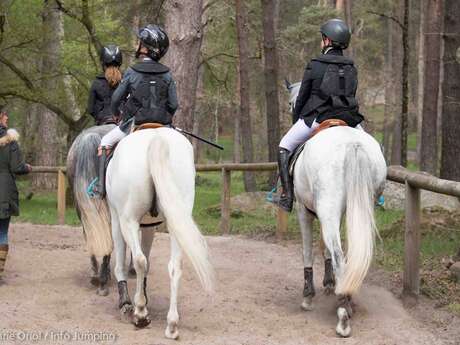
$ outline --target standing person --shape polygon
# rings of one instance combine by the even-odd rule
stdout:
[[[25,163],[18,144],[19,135],[15,129],[8,129],[8,114],[0,106],[0,280],[1,280],[8,252],[8,230],[11,216],[19,216],[19,203],[18,192],[15,180],[15,174],[28,174],[31,170],[31,166]]]
[[[282,139],[279,145],[278,158],[278,163],[283,192],[278,203],[279,207],[289,212],[292,210],[294,196],[292,183],[289,171],[289,162],[290,154],[301,144],[308,140],[314,129],[322,122],[329,119],[339,119],[345,121],[350,127],[356,127],[364,118],[359,112],[359,108],[356,96],[358,82],[357,71],[352,60],[343,56],[343,50],[348,47],[351,37],[350,30],[344,21],[339,19],[332,19],[320,26],[322,54],[312,60],[307,64],[293,113],[295,123]]]
[[[95,195],[101,198],[105,196],[105,170],[107,151],[128,134],[131,128],[130,124],[134,121],[135,126],[153,122],[168,125],[172,123],[172,118],[178,106],[175,82],[168,67],[158,62],[166,53],[169,47],[169,40],[165,31],[157,25],[149,24],[138,32],[139,44],[135,57],[141,59],[136,64],[128,68],[119,86],[112,95],[112,113],[118,117],[120,113],[120,105],[125,102],[124,108],[123,121],[121,125],[116,127],[102,138],[99,152],[100,156],[98,184],[94,188]]]
[[[96,125],[101,125],[118,122],[111,110],[111,98],[113,93],[119,84],[122,78],[120,67],[122,63],[122,53],[118,46],[114,45],[108,45],[102,48],[100,55],[101,62],[104,73],[97,76],[92,84],[88,100],[87,112],[95,119]]]

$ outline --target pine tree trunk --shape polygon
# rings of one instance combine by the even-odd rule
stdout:
[[[402,37],[403,43],[403,50],[402,73],[402,98],[401,131],[401,165],[405,167],[407,166],[407,150],[408,128],[408,117],[409,95],[409,53],[410,55],[409,46],[409,15],[410,9],[409,4],[409,0],[404,0],[404,10],[403,33]]]
[[[388,30],[387,37],[387,45],[385,63],[385,98],[384,111],[383,134],[383,144],[385,157],[388,162],[391,156],[391,124],[393,116],[394,91],[393,68],[394,70],[393,61],[393,36],[392,32],[394,24],[391,19],[387,19],[387,26]]]
[[[239,58],[238,61],[240,106],[239,117],[240,115],[240,129],[242,142],[243,156],[243,162],[246,163],[253,162],[253,147],[252,130],[250,114],[250,102],[249,61],[249,29],[247,19],[247,9],[244,0],[235,0],[236,10],[236,16],[237,34]],[[252,172],[244,172],[244,179],[245,191],[250,192],[256,190],[256,185],[254,175]]]
[[[275,162],[277,159],[277,154],[280,137],[279,103],[278,82],[278,67],[279,69],[275,32],[275,0],[262,0],[263,22],[264,50],[264,58],[265,91],[266,109],[268,156],[269,162]],[[270,184],[274,183],[276,179],[276,173],[273,173],[270,179]]]
[[[426,19],[425,8],[425,2],[428,0],[420,0],[420,20],[419,27],[418,50],[418,90],[417,117],[417,153],[418,163],[420,166],[421,148],[422,122],[422,117],[424,101],[423,95],[424,87],[424,47],[424,23]]]
[[[437,142],[438,95],[439,91],[440,69],[441,34],[442,9],[442,0],[427,0],[425,8],[426,12],[431,14],[425,18],[424,37],[424,50],[425,54],[424,58],[425,64],[424,91],[423,95],[424,103],[422,115],[421,157],[420,166],[421,170],[429,173],[435,175],[437,174],[438,157]]]
[[[171,70],[177,85],[177,91],[179,103],[179,108],[176,113],[174,122],[179,127],[189,131],[193,131],[193,122],[196,100],[196,91],[198,80],[198,67],[200,63],[200,51],[203,38],[202,29],[202,9],[203,0],[172,0],[165,3],[165,27],[169,37],[170,43],[170,47],[165,59],[165,62]]]
[[[62,85],[60,78],[55,76],[59,73],[60,59],[64,33],[62,15],[61,11],[59,11],[55,2],[50,0],[44,0],[43,19],[43,56],[41,70],[44,77],[42,84],[42,88],[49,94],[53,94],[58,92],[59,85]],[[36,115],[40,118],[39,122],[36,151],[36,164],[47,166],[58,166],[59,143],[58,132],[58,116],[40,104]],[[56,176],[53,174],[34,174],[34,187],[40,189],[45,189],[50,190],[56,188]]]
[[[391,25],[392,37],[392,56],[393,66],[394,66],[392,75],[393,85],[393,91],[394,93],[392,99],[393,101],[391,107],[394,118],[393,123],[391,154],[391,164],[396,165],[401,165],[402,161],[401,153],[402,145],[401,129],[402,95],[402,72],[397,68],[403,60],[403,53],[402,30],[400,26],[396,23],[392,21]],[[401,22],[402,14],[403,11],[402,0],[396,0],[393,5],[392,15]]]
[[[460,45],[460,1],[445,1],[444,22],[444,37],[445,51],[443,59],[444,65],[444,80],[442,85],[443,99],[442,138],[441,178],[460,181],[460,161],[459,157],[460,147],[460,123],[459,119],[460,109],[460,57],[459,53]]]

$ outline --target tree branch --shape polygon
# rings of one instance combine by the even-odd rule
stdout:
[[[30,90],[34,90],[35,88],[31,80],[18,68],[11,62],[7,59],[4,56],[0,55],[0,63],[4,64],[6,66],[12,71],[25,83],[26,87]]]
[[[90,15],[89,9],[88,0],[81,0],[82,9],[82,13],[81,17],[76,14],[69,9],[65,8],[61,0],[55,0],[59,10],[70,17],[80,22],[85,28],[89,34],[90,40],[93,45],[98,53],[98,55],[103,46],[96,34],[95,27]]]
[[[389,19],[393,21],[398,24],[401,29],[404,30],[404,26],[396,17],[382,13],[380,13],[372,11],[367,11],[367,13],[372,14],[385,18]]]
[[[0,93],[0,97],[4,98],[9,97],[18,98],[29,102],[41,104],[53,112],[64,122],[70,127],[73,128],[75,125],[75,121],[68,117],[62,109],[55,105],[50,102],[46,99],[35,95],[30,95],[25,93],[21,93],[14,90],[2,90]]]

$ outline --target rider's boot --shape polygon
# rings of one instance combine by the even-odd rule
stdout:
[[[100,147],[98,150],[99,161],[98,163],[99,167],[98,181],[93,190],[95,196],[99,198],[104,198],[106,193],[105,182],[106,168],[108,147]]]
[[[293,186],[289,172],[289,163],[290,151],[280,147],[278,153],[278,161],[279,173],[282,186],[282,190],[283,190],[278,203],[278,206],[287,212],[291,212],[292,209],[294,196],[293,195]]]
[[[2,278],[6,261],[8,253],[8,244],[0,244],[0,281]]]

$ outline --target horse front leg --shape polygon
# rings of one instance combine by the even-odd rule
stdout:
[[[110,281],[110,255],[105,255],[103,258],[102,263],[100,267],[99,278],[99,286],[97,292],[98,295],[102,296],[106,296],[109,294],[108,283],[109,279]]]
[[[297,210],[298,218],[302,236],[304,267],[304,279],[303,300],[301,306],[302,309],[308,311],[313,310],[313,298],[315,295],[315,291],[313,277],[313,257],[312,234],[313,215],[302,205],[298,202]]]
[[[326,247],[322,238],[320,240],[320,248],[323,254],[324,264],[324,268],[323,287],[325,288],[324,292],[326,295],[330,295],[334,293],[335,285],[335,278],[333,270],[332,261],[331,255],[329,251]]]
[[[119,297],[118,307],[120,311],[121,319],[126,322],[131,322],[132,318],[133,308],[131,300],[128,293],[127,277],[125,264],[126,248],[126,244],[121,232],[118,216],[115,212],[111,210],[112,216],[112,235],[114,244],[115,260],[115,264],[114,273],[117,280]]]
[[[95,255],[91,255],[91,259],[90,257],[91,263],[91,276],[90,281],[92,285],[97,287],[100,284],[99,279],[99,274],[98,276],[99,270],[99,265],[97,259]]]
[[[177,339],[179,335],[178,322],[179,324],[179,316],[177,308],[177,302],[178,292],[180,280],[182,273],[182,251],[177,242],[175,238],[171,235],[171,256],[170,261],[168,265],[168,269],[170,277],[170,306],[167,318],[167,327],[165,331],[165,336],[170,339]]]
[[[126,220],[121,222],[121,225],[124,237],[126,239],[132,254],[134,267],[136,271],[136,292],[134,298],[134,307],[133,322],[136,327],[141,328],[145,327],[151,322],[147,306],[147,295],[146,291],[147,283],[147,277],[148,261],[142,250],[139,231],[139,223],[133,220]]]

